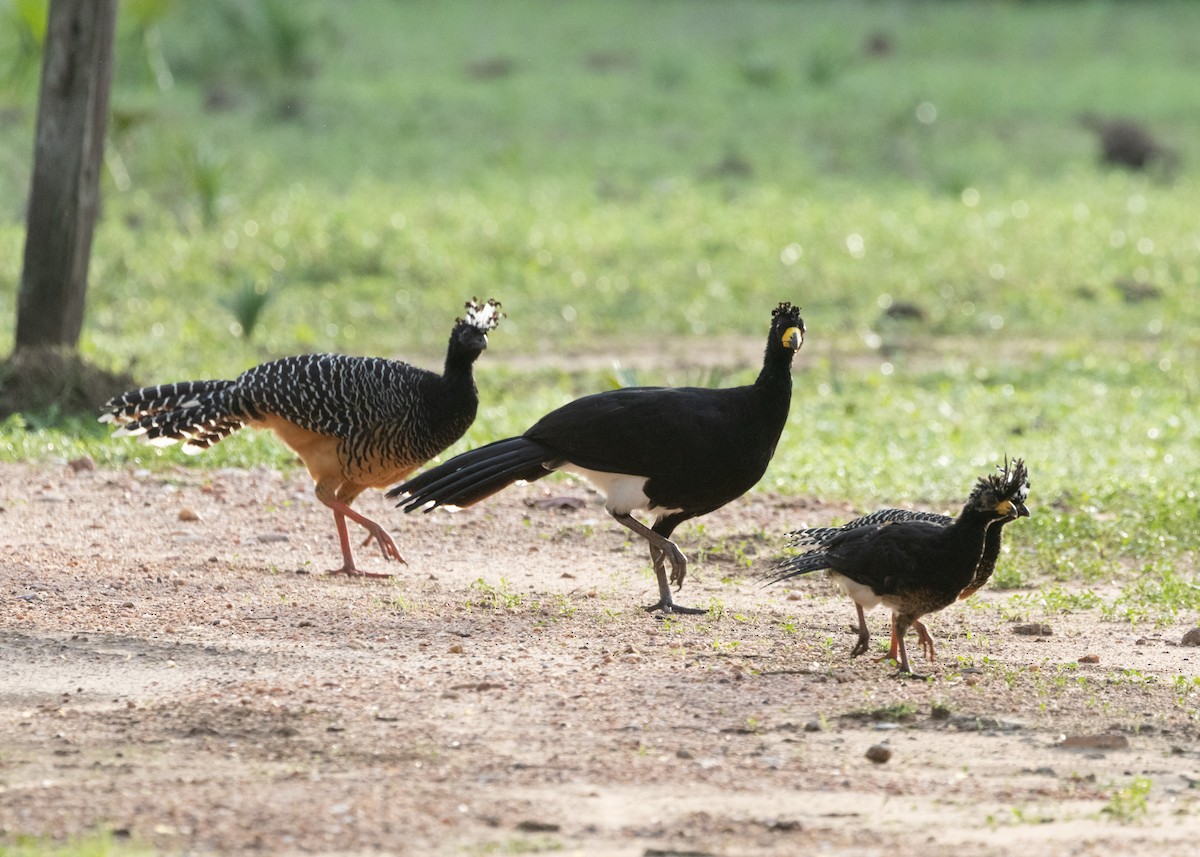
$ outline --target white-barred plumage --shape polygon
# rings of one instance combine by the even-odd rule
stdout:
[[[479,401],[471,370],[475,360],[487,345],[487,333],[496,328],[502,315],[498,301],[468,302],[466,316],[454,322],[442,375],[395,360],[326,354],[286,357],[251,368],[233,380],[191,381],[132,390],[107,402],[100,420],[117,424],[116,436],[129,435],[159,446],[182,442],[185,453],[201,452],[246,425],[274,430],[304,461],[314,479],[317,497],[334,511],[344,561],[341,573],[361,574],[355,566],[345,529],[345,516],[359,523],[379,542],[386,558],[403,561],[390,536],[378,525],[348,507],[366,487],[384,488],[402,479],[463,435],[474,419]]]

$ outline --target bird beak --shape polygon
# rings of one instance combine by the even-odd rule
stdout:
[[[1030,512],[1024,503],[1016,502],[1014,505],[1014,510],[1016,517],[1030,517]]]
[[[805,331],[803,327],[790,327],[784,333],[782,339],[782,344],[786,347],[794,351],[798,351],[803,344]]]

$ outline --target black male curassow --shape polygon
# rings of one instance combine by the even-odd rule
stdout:
[[[329,354],[294,356],[260,364],[232,380],[191,381],[143,388],[112,398],[104,407],[100,420],[117,424],[115,435],[135,435],[154,445],[181,443],[186,453],[199,453],[246,425],[273,430],[302,459],[314,481],[316,498],[333,511],[344,565],[329,573],[376,577],[391,575],[361,571],[354,562],[345,519],[350,518],[368,531],[364,546],[376,539],[386,559],[405,562],[392,538],[380,524],[353,510],[350,505],[365,488],[383,488],[403,478],[462,436],[474,420],[479,402],[472,367],[501,318],[500,304],[492,299],[480,304],[473,300],[466,303],[466,314],[453,325],[442,375],[400,361]]]
[[[687,613],[706,612],[674,604],[670,584],[683,585],[688,560],[669,537],[681,522],[712,512],[745,493],[759,481],[772,457],[790,409],[792,358],[804,341],[805,327],[798,308],[783,302],[774,310],[762,368],[754,384],[725,389],[636,387],[607,391],[579,398],[542,417],[521,436],[501,440],[456,456],[387,492],[409,512],[441,506],[468,507],[518,481],[532,482],[560,469],[583,476],[606,497],[606,508],[615,520],[647,540],[659,590],[659,601],[645,609]],[[632,516],[634,510],[645,510],[655,519],[649,528]],[[664,567],[668,560],[672,568],[669,581]]]
[[[817,528],[792,532],[793,545],[811,548],[806,552],[787,559],[778,566],[774,581],[827,568],[842,589],[856,602],[859,638],[851,653],[852,657],[865,653],[870,639],[864,611],[882,603],[892,610],[892,637],[888,657],[899,660],[901,673],[910,673],[904,639],[909,626],[916,630],[922,647],[929,660],[934,660],[934,644],[920,618],[974,593],[990,579],[999,553],[1003,526],[1019,517],[1030,515],[1025,505],[1029,490],[1028,473],[1023,461],[1017,458],[997,474],[980,479],[957,518],[902,509],[883,509],[837,527]]]

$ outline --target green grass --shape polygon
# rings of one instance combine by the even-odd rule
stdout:
[[[0,857],[143,857],[152,853],[152,849],[129,841],[127,837],[122,839],[105,832],[76,838],[63,842],[55,842],[45,839],[26,837],[17,837],[8,844],[0,843]]]
[[[451,321],[469,296],[501,298],[508,315],[478,369],[483,404],[476,424],[455,450],[520,431],[549,408],[614,383],[614,371],[578,369],[570,355],[650,354],[668,336],[710,359],[725,337],[762,337],[770,309],[782,298],[803,304],[810,339],[797,360],[793,416],[762,487],[873,506],[911,503],[954,510],[975,479],[1007,455],[1024,455],[1031,469],[1033,518],[1009,528],[1002,583],[1086,584],[1168,575],[1157,594],[1139,586],[1109,610],[1129,616],[1192,615],[1199,504],[1190,474],[1200,473],[1200,233],[1195,225],[1199,3],[1124,3],[617,2],[598,4],[508,0],[484,9],[471,2],[123,4],[110,146],[103,215],[95,240],[83,353],[101,365],[131,369],[147,383],[230,375],[265,359],[306,350],[391,355],[437,367]],[[104,466],[291,466],[294,458],[268,437],[238,436],[195,459],[108,439],[91,421],[30,415],[0,424],[0,459],[50,461],[88,454]],[[0,86],[0,315],[15,317],[37,79],[21,66],[31,37],[16,27],[0,27],[0,55],[15,57]],[[1098,167],[1095,141],[1075,120],[1085,110],[1140,119],[1180,154],[1183,169],[1173,182]],[[638,371],[638,383],[749,382],[757,369],[725,359],[718,370]],[[887,37],[892,53],[872,57],[863,46],[873,33]],[[888,308],[916,305],[920,319],[893,318]],[[2,328],[0,352],[12,347],[12,327]]]

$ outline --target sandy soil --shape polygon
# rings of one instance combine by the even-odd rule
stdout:
[[[926,681],[896,679],[888,664],[849,658],[851,607],[822,576],[762,589],[754,578],[777,558],[784,529],[842,519],[857,509],[755,494],[679,532],[694,565],[678,601],[713,608],[709,616],[662,619],[638,609],[656,597],[644,547],[606,518],[596,496],[569,480],[516,488],[471,511],[404,517],[374,493],[358,507],[389,524],[409,562],[386,581],[345,580],[319,573],[339,562],[331,516],[314,501],[303,471],[111,472],[65,466],[0,466],[0,843],[25,835],[60,837],[101,829],[168,853],[484,854],[547,851],[586,855],[961,854],[1195,854],[1200,836],[1200,692],[1182,695],[1175,678],[1200,674],[1200,649],[1179,645],[1187,626],[1147,630],[1102,621],[1094,614],[1016,617],[1049,624],[1037,634],[1018,633],[1005,593],[987,591],[928,620],[940,653]],[[870,615],[876,644],[886,642],[886,615]],[[379,554],[362,551],[360,565],[382,571]]]

